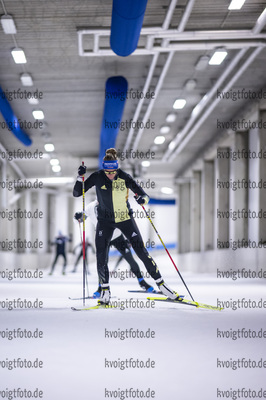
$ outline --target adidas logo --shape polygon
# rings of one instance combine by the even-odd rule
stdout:
[[[104,184],[101,188],[101,189],[106,190],[107,190],[106,186]]]
[[[134,231],[131,237],[137,236],[137,235]]]

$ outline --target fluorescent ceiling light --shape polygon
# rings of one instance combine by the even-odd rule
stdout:
[[[149,167],[150,165],[150,161],[146,160],[144,161],[142,161],[141,165],[144,167]]]
[[[176,99],[173,105],[174,110],[175,109],[183,109],[186,104],[186,100],[182,99]]]
[[[195,66],[195,69],[199,71],[205,70],[208,65],[210,58],[210,57],[206,55],[207,56],[201,56],[197,62]]]
[[[52,159],[51,158],[50,163],[52,166],[56,166],[59,165],[59,160],[57,159]]]
[[[31,75],[27,73],[23,73],[20,77],[21,82],[23,86],[33,86],[33,81]]]
[[[44,119],[44,114],[42,110],[34,110],[32,113],[34,118],[37,120],[40,120]]]
[[[209,62],[209,65],[219,65],[223,62],[227,55],[228,54],[226,50],[222,49],[218,49],[213,55]]]
[[[16,34],[17,32],[15,24],[13,19],[11,15],[3,15],[1,18],[1,22],[3,30],[5,34]]]
[[[230,10],[237,10],[241,9],[246,0],[232,0],[228,8]]]
[[[161,190],[162,193],[167,194],[172,194],[174,192],[172,188],[166,187],[162,187]]]
[[[176,119],[176,114],[174,113],[169,113],[166,118],[166,122],[171,123],[175,121]]]
[[[55,148],[53,144],[51,143],[47,143],[44,145],[45,151],[49,152],[53,152]]]
[[[22,64],[27,62],[26,57],[24,51],[20,48],[14,48],[11,52],[13,58],[16,64]]]
[[[35,105],[39,104],[39,100],[33,97],[29,98],[27,98],[27,99],[29,103],[29,104],[34,105]]]
[[[171,141],[168,146],[169,150],[173,150],[175,147],[176,146],[175,141]]]
[[[157,136],[156,138],[155,136],[154,143],[157,144],[163,144],[165,141],[165,137],[163,136]]]
[[[60,172],[61,170],[61,166],[59,165],[53,165],[52,168],[53,172]]]
[[[170,127],[165,125],[166,126],[162,126],[160,129],[160,133],[163,135],[164,134],[168,134],[170,131]]]
[[[50,155],[46,153],[45,152],[42,156],[42,159],[48,159],[46,160],[50,159]]]

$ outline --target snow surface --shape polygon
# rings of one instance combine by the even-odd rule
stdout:
[[[110,391],[123,390],[131,388],[145,391],[149,388],[155,392],[155,399],[212,400],[222,397],[217,394],[217,389],[224,391],[245,388],[255,390],[266,389],[265,380],[265,368],[217,368],[217,359],[224,361],[240,359],[266,360],[265,339],[217,339],[217,329],[223,330],[238,329],[266,330],[266,309],[246,309],[214,311],[198,309],[184,305],[157,302],[154,308],[145,309],[129,308],[124,310],[116,309],[108,309],[78,312],[71,311],[71,306],[82,307],[82,301],[73,301],[67,297],[82,297],[82,264],[76,274],[71,273],[72,265],[68,265],[66,277],[61,275],[62,266],[57,264],[54,276],[48,276],[49,271],[45,270],[43,279],[18,279],[10,281],[0,278],[1,301],[16,298],[38,299],[44,302],[44,308],[33,310],[9,310],[1,309],[1,331],[19,328],[30,330],[38,329],[43,331],[43,339],[20,339],[8,340],[0,337],[1,351],[0,361],[20,358],[30,360],[38,359],[43,361],[43,369],[12,369],[1,368],[1,379],[0,392],[6,389],[25,388],[32,390],[38,388],[44,392],[43,399],[50,400],[100,400],[111,397],[106,395],[105,389]],[[196,301],[216,305],[218,297],[221,300],[239,299],[266,300],[265,286],[261,280],[245,279],[234,281],[203,274],[181,273]],[[145,301],[148,294],[129,293],[128,290],[140,289],[136,279],[130,278],[123,280],[111,278],[111,287],[113,300],[134,298]],[[171,287],[188,297],[186,290],[166,255],[159,255],[156,259],[165,280]],[[155,338],[145,339],[125,339],[105,338],[105,328],[109,331],[131,329],[145,331],[149,329],[155,332]],[[145,361],[149,359],[155,361],[155,368],[133,368],[123,369],[105,367],[105,359],[112,361],[132,358]],[[97,288],[97,278],[94,263],[89,266],[92,273],[88,276],[90,296]],[[86,300],[86,306],[97,304],[95,300]],[[125,270],[127,266],[124,262],[119,265],[119,270]],[[114,391],[115,398],[123,398]],[[115,261],[110,262],[111,271]],[[151,277],[148,282],[153,284]]]

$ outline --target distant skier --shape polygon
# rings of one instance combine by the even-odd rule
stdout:
[[[79,248],[80,248],[80,250],[76,259],[72,272],[75,273],[77,269],[77,265],[78,265],[80,259],[83,258],[83,244],[81,243],[74,248],[73,253],[75,254],[76,249]],[[95,254],[95,250],[94,250],[92,245],[89,241],[88,238],[86,238],[85,243],[85,260],[86,270],[89,275],[88,257],[87,255],[88,249],[90,246]],[[81,216],[82,218],[82,215]]]
[[[69,237],[65,236],[59,230],[59,234],[55,239],[55,241],[51,242],[51,245],[56,245],[56,253],[55,258],[50,271],[49,275],[52,275],[54,271],[55,266],[59,256],[62,256],[64,259],[63,269],[62,274],[65,275],[65,271],[67,263],[67,259],[65,249],[66,242],[70,242],[73,240]]]

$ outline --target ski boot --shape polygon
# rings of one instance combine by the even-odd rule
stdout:
[[[162,278],[161,278],[157,280],[156,279],[156,283],[159,288],[159,289],[162,293],[163,294],[167,297],[173,300],[182,299],[177,292],[175,292],[166,284]]]
[[[93,298],[100,298],[102,289],[101,288],[100,284],[98,288],[93,294]]]
[[[154,292],[154,288],[150,285],[142,278],[138,278],[139,284],[142,289],[147,292],[150,293]]]
[[[101,286],[101,295],[99,300],[98,301],[98,305],[107,305],[109,304],[111,295],[109,286],[108,284],[104,284],[102,285]]]

